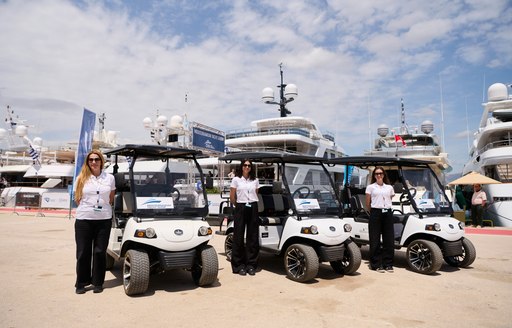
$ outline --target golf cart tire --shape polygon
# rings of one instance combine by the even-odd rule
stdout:
[[[224,251],[226,256],[226,260],[230,262],[231,261],[232,253],[233,234],[232,232],[228,234],[227,234],[225,239],[224,246]]]
[[[130,296],[143,293],[147,290],[149,283],[150,268],[148,255],[145,251],[132,250],[128,250],[123,263],[123,283],[126,294]]]
[[[218,269],[218,258],[215,250],[213,246],[209,245],[201,245],[197,250],[196,260],[191,270],[192,277],[194,282],[197,286],[205,286],[210,285],[217,281]]]
[[[342,260],[332,261],[330,263],[331,267],[336,273],[344,275],[348,275],[352,274],[358,270],[360,266],[362,257],[361,252],[359,248],[356,243],[349,241],[351,242],[346,243],[343,258]]]
[[[115,261],[115,260],[112,256],[107,253],[106,256],[106,270],[111,270],[113,268]]]
[[[451,266],[463,268],[467,267],[473,263],[476,258],[476,250],[474,246],[470,240],[464,238],[462,240],[463,254],[459,256],[448,256],[444,257],[445,262]]]
[[[443,259],[442,251],[436,243],[428,240],[419,239],[411,242],[407,248],[406,257],[409,266],[412,271],[423,274],[433,274],[441,268]]]
[[[313,247],[301,244],[292,244],[287,249],[284,255],[284,264],[287,276],[290,279],[297,282],[306,282],[316,277],[319,269],[319,258]]]

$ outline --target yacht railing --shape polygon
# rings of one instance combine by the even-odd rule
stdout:
[[[232,139],[245,137],[264,136],[270,135],[293,134],[302,136],[306,137],[310,137],[310,134],[308,130],[297,128],[278,128],[280,129],[264,130],[252,129],[248,130],[236,131],[230,132],[226,134],[226,139]]]
[[[511,147],[512,145],[512,137],[510,132],[507,134],[509,135],[504,138],[500,140],[487,143],[484,147],[482,147],[479,151],[480,154],[488,150],[493,149],[507,147]]]

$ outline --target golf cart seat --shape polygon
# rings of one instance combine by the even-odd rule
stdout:
[[[259,189],[258,198],[258,211],[260,218],[260,225],[279,225],[283,223],[285,217],[289,207],[289,204],[287,199],[283,194],[279,193],[274,193],[274,191],[279,191],[275,184],[273,187],[266,186]]]
[[[354,220],[357,222],[369,222],[369,210],[367,210],[363,204],[365,203],[365,195],[355,194],[357,195],[353,195],[350,199],[350,204],[352,212],[354,216]]]
[[[131,195],[129,191],[130,188],[128,183],[125,179],[125,173],[116,173],[114,176],[116,184],[116,192],[114,198],[114,216],[116,224],[119,228],[123,228],[125,225],[128,218],[133,212],[133,203]]]

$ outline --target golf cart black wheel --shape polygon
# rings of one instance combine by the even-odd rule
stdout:
[[[362,257],[361,252],[358,246],[354,242],[350,241],[346,243],[343,258],[342,260],[335,261],[331,261],[330,264],[334,271],[339,274],[348,275],[352,274],[357,271],[360,266]]]
[[[218,258],[215,249],[210,245],[201,245],[197,250],[196,258],[193,266],[191,272],[194,283],[199,286],[205,286],[210,285],[217,281],[218,269]]]
[[[224,249],[226,257],[226,260],[230,262],[231,261],[232,253],[233,235],[232,231],[231,233],[227,234],[225,240],[224,245]]]
[[[106,270],[111,270],[113,268],[115,261],[115,260],[112,256],[107,253],[106,256]]]
[[[150,267],[148,254],[144,251],[132,250],[128,250],[123,263],[123,282],[125,293],[129,295],[143,294],[147,289],[149,284]]]
[[[462,241],[462,255],[456,256],[447,256],[443,258],[450,266],[463,268],[467,267],[473,263],[476,258],[476,250],[474,246],[470,240],[463,238]]]
[[[290,279],[297,282],[306,282],[316,277],[319,267],[319,259],[314,249],[308,245],[296,244],[292,244],[287,249],[284,255],[284,263],[287,276]]]
[[[292,195],[293,200],[294,199],[298,197],[298,198],[303,199],[308,198],[309,194],[310,196],[311,190],[306,186],[302,186],[294,191]],[[304,194],[303,192],[304,190]]]
[[[443,258],[441,250],[437,244],[431,241],[418,239],[410,243],[407,249],[406,255],[409,266],[411,270],[418,273],[427,274],[431,274],[437,271],[441,268]]]

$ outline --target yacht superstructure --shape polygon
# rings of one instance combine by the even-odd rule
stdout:
[[[436,163],[432,167],[443,183],[444,181],[444,173],[450,172],[452,168],[449,161],[447,154],[440,143],[437,135],[433,133],[434,125],[430,120],[423,121],[420,126],[408,126],[405,122],[405,113],[403,101],[402,100],[401,113],[401,125],[390,129],[387,125],[383,124],[379,125],[377,132],[379,137],[375,139],[373,148],[364,152],[364,155],[373,156],[411,158],[415,159],[432,161]]]
[[[507,85],[500,83],[495,83],[488,88],[488,102],[483,104],[484,109],[478,129],[474,135],[474,139],[469,154],[470,159],[464,167],[463,174],[475,171],[501,182],[503,184],[491,184],[482,186],[488,197],[488,205],[484,214],[486,219],[493,219],[494,225],[512,227],[512,97],[508,91]]]

